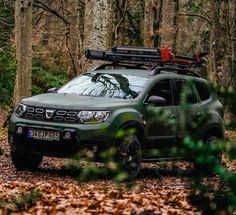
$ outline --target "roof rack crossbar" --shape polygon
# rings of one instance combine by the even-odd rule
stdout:
[[[159,67],[155,69],[154,69],[150,75],[154,76],[153,75],[161,74],[161,72],[169,72],[185,75],[196,77],[198,77],[199,79],[200,75],[193,71],[174,67]]]
[[[133,64],[117,63],[111,62],[113,63],[105,63],[95,67],[90,71],[93,72],[100,70],[106,69],[108,67],[112,67],[117,66],[129,68],[140,68],[148,70],[147,69],[145,66],[141,65]]]
[[[201,66],[205,61],[203,57],[207,54],[201,53],[203,54],[197,54],[192,57],[184,56],[176,56],[172,53],[166,48],[161,50],[160,49],[152,48],[135,47],[127,46],[116,46],[118,47],[113,47],[111,51],[109,51],[87,50],[85,54],[88,59],[96,60],[100,60],[107,61],[115,63],[123,63],[141,65],[155,66],[174,65],[180,67],[184,67]]]

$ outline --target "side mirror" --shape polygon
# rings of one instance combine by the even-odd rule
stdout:
[[[56,93],[57,89],[56,87],[52,88],[51,88],[47,90],[47,93]]]
[[[162,97],[156,96],[150,96],[147,101],[148,104],[151,104],[157,106],[162,106],[166,104],[166,99]]]

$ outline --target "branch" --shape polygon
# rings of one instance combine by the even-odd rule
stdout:
[[[49,12],[61,19],[65,24],[69,25],[69,22],[61,15],[56,11],[53,9],[49,7],[45,4],[37,0],[35,0],[35,3],[33,5],[36,7],[40,8]]]
[[[123,15],[118,23],[115,28],[115,42],[117,46],[118,40],[118,29],[121,24],[125,18],[125,17],[127,10],[128,4],[128,0],[126,0],[125,5],[124,12],[123,10]]]
[[[212,25],[212,21],[209,19],[201,15],[197,14],[194,14],[182,13],[177,14],[180,16],[185,16],[196,17],[200,18],[204,20],[211,26]]]

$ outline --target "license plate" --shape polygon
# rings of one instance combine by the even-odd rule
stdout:
[[[61,134],[57,131],[53,131],[41,130],[30,129],[28,132],[28,133],[27,137],[30,138],[39,140],[54,141],[59,141],[60,135]]]

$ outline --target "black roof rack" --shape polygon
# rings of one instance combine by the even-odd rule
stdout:
[[[160,74],[163,72],[169,72],[176,73],[178,74],[191,76],[200,78],[200,75],[193,71],[188,69],[186,69],[175,67],[157,67],[156,69],[152,71],[153,72],[149,74],[151,75],[155,75]]]
[[[185,56],[176,56],[166,48],[162,49],[162,50],[155,48],[132,47],[130,46],[118,46],[109,51],[87,50],[85,54],[88,59],[109,61],[115,63],[121,63],[141,65],[154,66],[174,65],[180,67],[184,67],[201,66],[205,61],[203,57],[207,54],[204,53],[195,55],[191,57]]]

